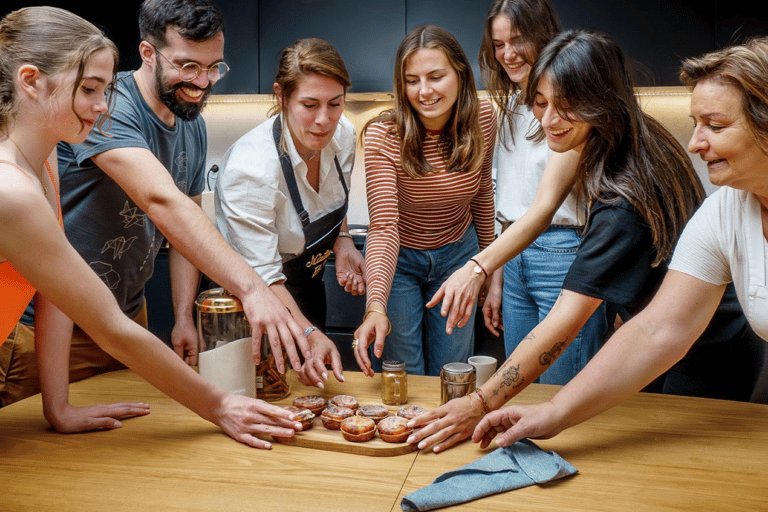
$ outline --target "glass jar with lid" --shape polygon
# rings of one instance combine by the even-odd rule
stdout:
[[[388,360],[382,362],[382,377],[381,398],[383,403],[387,405],[400,405],[407,402],[407,375],[404,362]]]

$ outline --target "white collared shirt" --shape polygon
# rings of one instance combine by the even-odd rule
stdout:
[[[272,135],[272,128],[276,117],[272,117],[244,135],[230,148],[224,158],[215,187],[214,202],[217,228],[228,242],[251,266],[268,285],[285,279],[282,269],[282,263],[301,254],[304,250],[305,240],[301,222],[291,200]],[[288,153],[294,169],[297,185],[304,207],[313,221],[339,208],[345,200],[345,194],[334,163],[334,157],[338,158],[347,186],[351,187],[351,176],[354,163],[356,139],[354,125],[342,115],[332,140],[319,154],[320,162],[319,193],[314,191],[307,179],[307,166],[297,152],[289,131],[284,131]]]

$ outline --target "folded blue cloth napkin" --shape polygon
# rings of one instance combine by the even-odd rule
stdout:
[[[485,456],[456,470],[444,473],[436,478],[432,484],[406,495],[400,503],[403,511],[426,511],[467,502],[486,496],[535,484],[544,483],[576,473],[578,470],[554,452],[545,452],[529,440],[524,439],[509,447],[500,448]]]

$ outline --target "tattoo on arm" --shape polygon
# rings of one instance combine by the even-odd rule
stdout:
[[[563,351],[567,345],[566,341],[562,341],[555,344],[550,350],[543,353],[539,356],[539,362],[541,365],[546,367],[552,364]]]

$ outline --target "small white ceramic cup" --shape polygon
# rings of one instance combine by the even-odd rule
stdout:
[[[468,359],[468,363],[474,366],[476,371],[476,387],[480,387],[495,373],[497,366],[497,361],[494,357],[488,356],[473,356]]]

